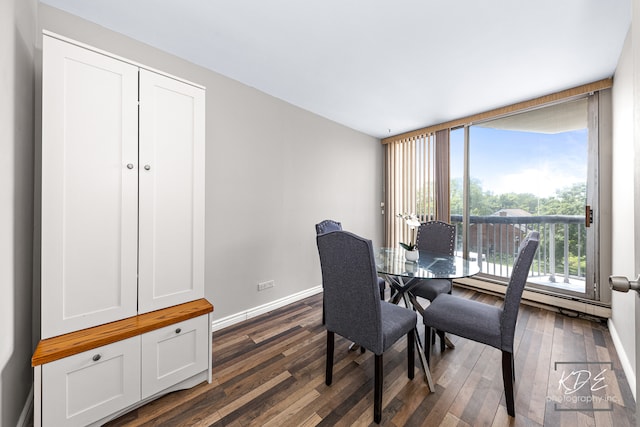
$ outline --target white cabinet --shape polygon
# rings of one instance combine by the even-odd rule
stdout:
[[[34,367],[34,424],[55,426],[100,424],[170,391],[191,387],[203,381],[211,381],[211,304],[204,299],[204,238],[205,88],[45,31],[43,39],[42,106],[41,297],[41,339],[31,360]]]
[[[34,425],[50,426],[82,426],[100,424],[167,392],[189,387],[209,379],[211,373],[210,318],[208,314],[198,314],[211,308],[204,300],[189,303],[101,326],[92,335],[81,331],[42,341],[35,354],[45,362],[36,366],[35,403]],[[157,321],[171,324],[124,339],[117,339],[117,334],[130,335],[141,324],[153,326]],[[92,349],[61,357],[56,350],[67,346],[73,348],[81,345],[92,347]],[[113,341],[105,345],[93,346],[92,340],[97,343],[113,335]]]
[[[208,365],[207,316],[202,316],[147,333],[142,336],[142,399],[146,398],[179,382],[207,369]]]
[[[42,189],[42,263],[42,339],[134,315],[137,309],[137,232],[138,212],[137,172],[126,167],[130,163],[137,166],[138,136],[137,99],[138,67],[46,36],[43,41]]]
[[[205,94],[203,88],[45,34],[43,41],[42,214],[42,338],[47,338],[204,297],[204,122]]]
[[[139,244],[140,251],[139,272],[139,297],[138,310],[142,313],[200,298],[204,294],[204,90],[146,70],[140,70],[140,160],[139,199],[140,203]]]
[[[141,393],[140,376],[140,337],[138,336],[68,357],[43,365],[42,370],[43,395],[42,412],[47,425],[58,426],[85,426],[131,405],[140,400]]]

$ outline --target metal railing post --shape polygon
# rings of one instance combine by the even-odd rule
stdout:
[[[569,223],[565,223],[564,226],[564,283],[569,283],[569,248],[568,227]]]
[[[555,223],[551,223],[549,226],[549,270],[550,274],[549,279],[550,282],[554,283],[556,282],[555,273]]]

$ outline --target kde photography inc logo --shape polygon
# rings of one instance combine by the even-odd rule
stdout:
[[[615,375],[612,362],[555,362],[553,371],[550,377],[551,383],[549,389],[550,395],[546,397],[548,402],[553,402],[555,411],[613,411],[613,403],[619,403],[619,399],[610,385],[615,383]]]

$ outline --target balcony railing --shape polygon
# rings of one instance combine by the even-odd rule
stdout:
[[[492,216],[469,216],[468,245],[469,257],[476,258],[482,273],[499,277],[508,278],[520,243],[529,231],[534,230],[540,232],[540,245],[530,273],[530,281],[550,286],[584,293],[586,270],[586,232],[583,216],[557,215],[529,216]],[[457,226],[457,237],[456,248],[460,253],[462,249],[462,215],[451,215],[451,222]]]

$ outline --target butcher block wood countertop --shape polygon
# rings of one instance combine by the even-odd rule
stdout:
[[[209,313],[213,311],[213,306],[205,298],[151,312],[138,315],[117,321],[46,339],[40,341],[32,357],[32,367],[47,363],[145,333],[173,324]]]

